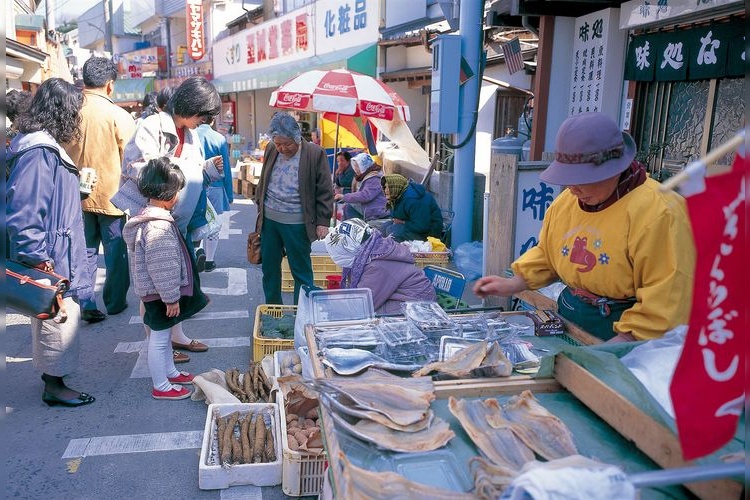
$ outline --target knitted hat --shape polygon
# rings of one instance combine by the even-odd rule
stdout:
[[[603,113],[594,112],[574,115],[563,122],[557,134],[555,148],[555,160],[540,175],[541,180],[555,185],[581,185],[599,182],[620,174],[632,163],[636,153],[636,146],[631,136],[621,130],[613,119]]]
[[[373,159],[366,153],[360,153],[352,158],[352,164],[360,173],[364,172],[370,168],[374,163]]]

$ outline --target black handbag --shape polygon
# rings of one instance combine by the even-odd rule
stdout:
[[[6,277],[5,292],[7,305],[25,315],[44,320],[52,319],[58,323],[64,323],[67,319],[67,312],[64,305],[63,296],[70,288],[70,280],[53,272],[45,271],[11,260],[6,260]]]

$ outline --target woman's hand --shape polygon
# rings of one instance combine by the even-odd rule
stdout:
[[[490,295],[504,296],[508,296],[528,289],[528,287],[523,279],[519,276],[515,276],[511,278],[504,278],[497,276],[488,276],[478,279],[473,288],[473,293],[482,299]]]
[[[175,317],[179,315],[180,313],[180,307],[179,302],[175,302],[177,303],[170,304],[166,304],[166,313],[167,317]]]
[[[327,235],[329,231],[327,226],[320,225],[316,226],[316,232],[318,239],[324,239]]]
[[[224,164],[222,155],[218,155],[211,158],[210,159],[214,164],[218,171],[223,173]]]
[[[33,266],[36,268],[42,271],[47,272],[53,272],[54,270],[54,263],[51,261],[45,261]]]
[[[334,195],[334,199],[335,201],[339,201],[343,199],[343,194],[338,193]]]
[[[405,222],[405,220],[396,218],[393,218],[392,220],[394,224],[404,224]]]

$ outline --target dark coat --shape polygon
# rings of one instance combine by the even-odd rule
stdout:
[[[405,221],[403,224],[393,224],[390,228],[390,232],[397,241],[416,240],[425,240],[429,235],[438,238],[442,235],[443,221],[440,208],[432,195],[422,185],[409,181],[407,187],[392,208],[391,217]]]
[[[71,279],[71,294],[84,301],[93,295],[93,286],[87,273],[87,256],[82,215],[78,170],[66,152],[45,131],[26,134],[20,134],[15,137],[8,152],[8,161],[11,168],[6,185],[6,240],[7,258],[33,266],[49,260],[53,262],[56,273]]]
[[[333,196],[332,175],[325,151],[321,147],[302,139],[300,146],[299,175],[299,192],[307,234],[310,242],[317,241],[316,226],[329,226],[333,213]],[[279,154],[273,143],[269,142],[265,149],[263,164],[254,200],[259,214],[259,221],[263,221],[264,201],[269,180]],[[261,231],[259,226],[256,230]]]

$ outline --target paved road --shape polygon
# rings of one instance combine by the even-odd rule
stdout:
[[[8,310],[6,314],[6,399],[5,438],[7,486],[4,498],[43,499],[98,499],[109,498],[150,499],[256,499],[271,500],[284,497],[281,487],[238,486],[223,490],[202,491],[198,487],[198,463],[207,407],[203,401],[158,401],[151,398],[151,382],[140,352],[144,335],[138,314],[137,298],[130,290],[126,311],[95,325],[83,323],[80,329],[82,348],[78,371],[65,379],[70,386],[97,396],[94,404],[79,408],[47,407],[41,400],[43,384],[39,372],[31,363],[30,328],[27,319]],[[184,324],[187,335],[202,340],[211,347],[207,353],[191,353],[191,362],[177,366],[196,374],[216,368],[246,367],[252,355],[252,326],[256,305],[263,303],[260,268],[247,264],[245,246],[247,231],[254,223],[256,210],[249,200],[239,199],[234,203],[217,252],[217,271],[201,274],[202,284],[212,301],[204,311]],[[97,288],[101,290],[103,274],[101,259]],[[291,293],[284,300],[291,304]]]

